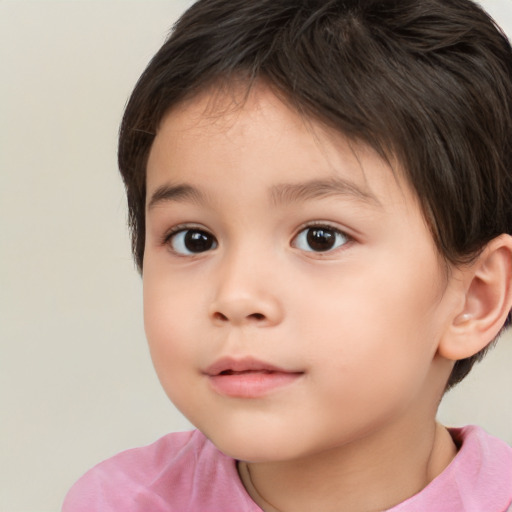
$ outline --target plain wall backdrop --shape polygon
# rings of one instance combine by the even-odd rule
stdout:
[[[58,512],[66,490],[87,468],[119,451],[152,441],[170,431],[191,428],[187,421],[170,405],[155,377],[143,334],[140,279],[132,262],[127,230],[124,191],[116,168],[116,146],[118,126],[127,97],[147,62],[163,42],[174,20],[191,2],[183,0],[156,1],[0,0],[0,164],[1,174],[0,191],[0,344],[0,512]],[[439,413],[442,421],[452,425],[477,423],[512,444],[512,337],[510,333],[460,387],[447,395]],[[488,0],[481,2],[508,33],[512,34],[512,0]]]

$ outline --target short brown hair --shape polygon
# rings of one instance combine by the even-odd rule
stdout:
[[[126,186],[133,250],[138,268],[143,269],[145,235],[146,162],[160,122],[172,106],[216,83],[246,82],[248,87],[257,79],[264,80],[295,109],[373,147],[384,157],[394,156],[403,166],[407,178],[418,196],[440,254],[450,263],[461,264],[471,261],[491,239],[503,233],[512,233],[512,49],[505,35],[478,5],[470,0],[199,0],[186,11],[140,78],[127,105],[121,127],[119,143],[119,167]],[[485,351],[456,363],[447,387],[461,381]]]

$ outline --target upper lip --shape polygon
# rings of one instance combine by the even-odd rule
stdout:
[[[303,373],[300,371],[291,371],[257,359],[252,357],[235,358],[229,357],[223,357],[212,364],[205,369],[204,374],[211,376],[217,376],[224,372],[245,372],[252,371],[288,373]]]

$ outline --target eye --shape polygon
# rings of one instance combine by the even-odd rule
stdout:
[[[349,240],[348,236],[333,227],[319,225],[317,226],[310,226],[300,231],[293,241],[293,246],[301,250],[312,252],[324,252],[331,251],[347,243]]]
[[[182,255],[188,255],[201,253],[217,248],[217,242],[214,236],[204,230],[191,228],[189,229],[182,229],[173,233],[167,237],[167,242],[170,246],[173,252]]]

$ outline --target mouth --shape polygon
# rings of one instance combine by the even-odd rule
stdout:
[[[236,358],[226,357],[218,360],[207,368],[204,373],[211,376],[224,375],[229,375],[256,372],[257,373],[303,373],[288,370],[260,360],[252,357]]]
[[[230,370],[224,370],[218,374],[216,375],[238,375],[258,373],[263,374],[268,374],[275,373],[274,371],[268,370],[247,370],[237,371],[229,369]]]
[[[225,396],[237,398],[260,398],[272,393],[299,380],[304,373],[303,371],[288,370],[253,358],[236,359],[232,358],[222,358],[207,368],[204,372],[212,389],[217,393]]]

